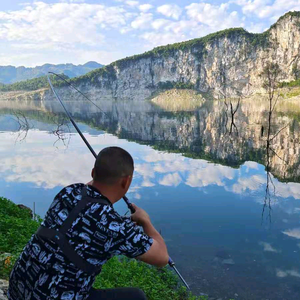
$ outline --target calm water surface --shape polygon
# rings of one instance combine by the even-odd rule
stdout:
[[[300,299],[300,222],[299,148],[299,120],[293,103],[279,104],[272,124],[267,123],[268,112],[265,103],[245,103],[240,106],[232,124],[223,102],[208,102],[194,112],[174,112],[154,109],[150,104],[136,105],[121,102],[104,106],[107,114],[100,114],[95,108],[85,103],[69,102],[68,107],[96,152],[105,147],[114,145],[122,147],[131,153],[135,161],[134,179],[128,195],[129,199],[148,211],[156,227],[161,230],[169,248],[169,252],[195,293],[206,293],[213,297],[227,299]],[[77,182],[86,182],[90,180],[90,173],[94,159],[73,128],[60,118],[61,108],[54,103],[12,103],[2,102],[0,106],[0,181],[1,195],[31,207],[35,201],[37,213],[43,216],[55,195],[65,186]],[[270,143],[272,148],[267,158],[265,131],[270,124],[273,138]],[[115,205],[122,214],[128,211],[122,202]],[[269,165],[267,173],[265,165]]]

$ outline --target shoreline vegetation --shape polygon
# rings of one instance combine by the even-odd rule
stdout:
[[[135,287],[141,288],[146,294],[149,300],[209,300],[208,296],[196,296],[187,292],[185,287],[183,287],[174,273],[167,268],[159,269],[147,265],[147,264],[134,260],[130,260],[124,257],[114,257],[105,264],[101,273],[96,279],[94,286],[96,288]],[[8,280],[11,271],[16,260],[19,256],[22,250],[31,237],[36,231],[42,220],[39,216],[35,216],[36,221],[32,219],[32,214],[30,210],[25,208],[21,208],[6,198],[0,197],[0,279]]]

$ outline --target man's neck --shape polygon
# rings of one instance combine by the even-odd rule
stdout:
[[[86,184],[92,186],[95,188],[104,196],[109,199],[112,204],[116,203],[119,199],[117,199],[115,191],[115,187],[113,186],[106,185],[96,182],[93,180],[89,182]]]

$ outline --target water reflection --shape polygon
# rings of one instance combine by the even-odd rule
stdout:
[[[226,296],[233,298],[236,292],[241,299],[297,299],[300,295],[298,290],[300,266],[298,258],[300,250],[300,238],[299,215],[300,211],[299,160],[299,123],[290,109],[292,102],[278,103],[270,128],[272,141],[270,143],[278,155],[267,156],[266,146],[267,142],[265,133],[268,127],[268,108],[265,102],[258,100],[254,103],[242,100],[240,104],[232,102],[234,114],[234,122],[240,134],[235,134],[234,124],[230,135],[230,122],[226,121],[226,107],[223,102],[205,102],[195,111],[168,112],[157,108],[148,102],[138,105],[126,102],[104,103],[106,114],[99,113],[96,108],[83,102],[66,102],[71,113],[80,123],[80,127],[96,152],[109,145],[118,145],[132,153],[135,161],[135,177],[128,196],[147,210],[168,242],[170,252],[191,284],[194,291],[207,293],[217,298]],[[42,216],[60,187],[76,182],[88,182],[94,159],[73,129],[64,119],[60,106],[55,101],[41,103],[1,102],[0,133],[0,186],[2,195],[30,206],[34,200],[39,212]],[[273,183],[276,191],[271,186],[272,224],[266,222],[261,225],[261,212],[264,205],[268,176]],[[18,120],[15,116],[16,111],[26,117],[29,129],[25,140],[15,143],[19,132]],[[120,212],[126,209],[120,206]]]

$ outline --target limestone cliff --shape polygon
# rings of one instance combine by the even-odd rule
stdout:
[[[267,62],[278,63],[282,71],[280,81],[290,81],[294,79],[293,68],[300,68],[300,12],[290,12],[281,17],[270,29],[261,34],[252,34],[241,28],[230,29],[211,34],[205,37],[171,45],[158,47],[149,52],[120,60],[100,69],[95,70],[83,76],[75,78],[71,82],[95,100],[102,100],[125,99],[142,101],[163,89],[172,87],[191,88],[216,98],[222,98],[224,94],[224,85],[226,85],[226,94],[230,97],[236,96],[238,92],[244,95],[262,91],[263,79],[259,76]],[[52,95],[49,91],[41,95],[41,100],[53,100]],[[60,95],[64,96],[67,86],[59,88]]]
[[[225,76],[228,88],[226,92],[230,96],[235,96],[237,91],[246,94],[256,92],[260,92],[262,88],[262,78],[259,76],[267,62],[278,63],[283,71],[280,80],[289,81],[294,79],[292,70],[294,65],[300,69],[300,12],[290,12],[282,17],[268,30],[261,34],[252,34],[241,28],[224,30],[202,38],[176,44],[159,47],[143,54],[123,59],[113,63],[105,68],[94,71],[84,76],[74,79],[73,83],[89,94],[99,98],[118,98],[142,101],[165,86],[173,86],[190,87],[202,92],[211,94],[217,98],[221,97],[224,86],[221,78]]]

